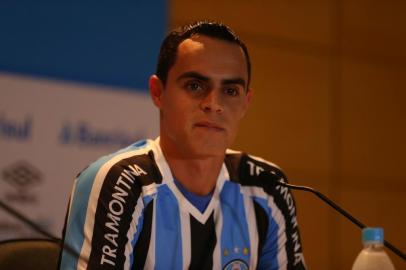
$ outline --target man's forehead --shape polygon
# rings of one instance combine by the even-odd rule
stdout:
[[[181,66],[184,68],[191,68],[202,67],[205,69],[217,69],[232,70],[235,72],[238,70],[242,72],[248,72],[246,68],[246,59],[243,51],[239,45],[228,41],[203,35],[194,35],[179,44],[174,66]]]
[[[205,37],[202,38],[200,35],[195,35],[191,37],[184,40],[179,44],[178,48],[178,52],[181,51],[181,52],[193,50],[202,49],[204,48],[204,42],[205,42],[207,38]]]
[[[241,51],[242,56],[243,52],[238,44],[225,40],[200,34],[195,34],[190,37],[184,40],[179,44],[178,49],[178,53],[192,52],[207,49],[221,50],[224,49],[228,50],[231,48]]]

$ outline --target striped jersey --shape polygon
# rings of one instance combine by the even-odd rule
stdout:
[[[234,269],[305,269],[296,215],[296,207],[292,196],[287,188],[272,185],[272,178],[268,182],[257,176],[264,170],[270,170],[284,178],[282,172],[274,165],[262,159],[240,152],[228,150],[210,201],[202,213],[185,198],[175,183],[168,164],[161,151],[159,139],[140,141],[120,151],[100,159],[81,172],[75,181],[70,200],[64,231],[64,244],[77,252],[77,256],[63,250],[60,260],[60,269]]]

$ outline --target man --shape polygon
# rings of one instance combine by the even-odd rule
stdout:
[[[64,240],[66,245],[77,251],[78,256],[64,251],[61,258],[61,269],[305,269],[293,200],[288,190],[276,188],[270,184],[274,179],[261,180],[258,176],[260,171],[269,170],[283,178],[282,172],[269,162],[243,153],[227,149],[235,138],[239,124],[249,105],[252,95],[250,87],[250,61],[246,46],[229,28],[221,24],[210,22],[198,22],[170,33],[162,44],[156,73],[149,80],[150,94],[155,105],[160,110],[160,137],[155,140],[140,141],[118,152],[98,160],[81,173],[75,182],[68,213]]]

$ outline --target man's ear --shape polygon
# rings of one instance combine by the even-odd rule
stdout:
[[[250,87],[247,91],[245,98],[245,102],[243,111],[243,115],[244,117],[251,103],[252,98],[253,94],[253,91]]]
[[[161,108],[162,98],[162,96],[164,88],[162,81],[155,75],[152,75],[149,80],[149,90],[151,98],[156,107]]]
[[[249,106],[251,102],[253,94],[253,92],[252,88],[249,88],[247,92],[246,97],[247,106]]]

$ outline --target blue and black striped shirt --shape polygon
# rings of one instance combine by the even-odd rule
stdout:
[[[276,166],[262,159],[239,152],[228,150],[210,201],[204,211],[200,211],[186,199],[175,183],[169,167],[161,151],[158,140],[147,140],[138,142],[118,152],[100,159],[83,171],[76,179],[71,196],[64,234],[64,243],[78,252],[78,257],[63,250],[60,262],[60,269],[237,269],[305,269],[296,215],[295,203],[289,190],[272,184],[259,178],[258,174],[264,170],[271,170],[282,178],[283,174]]]

